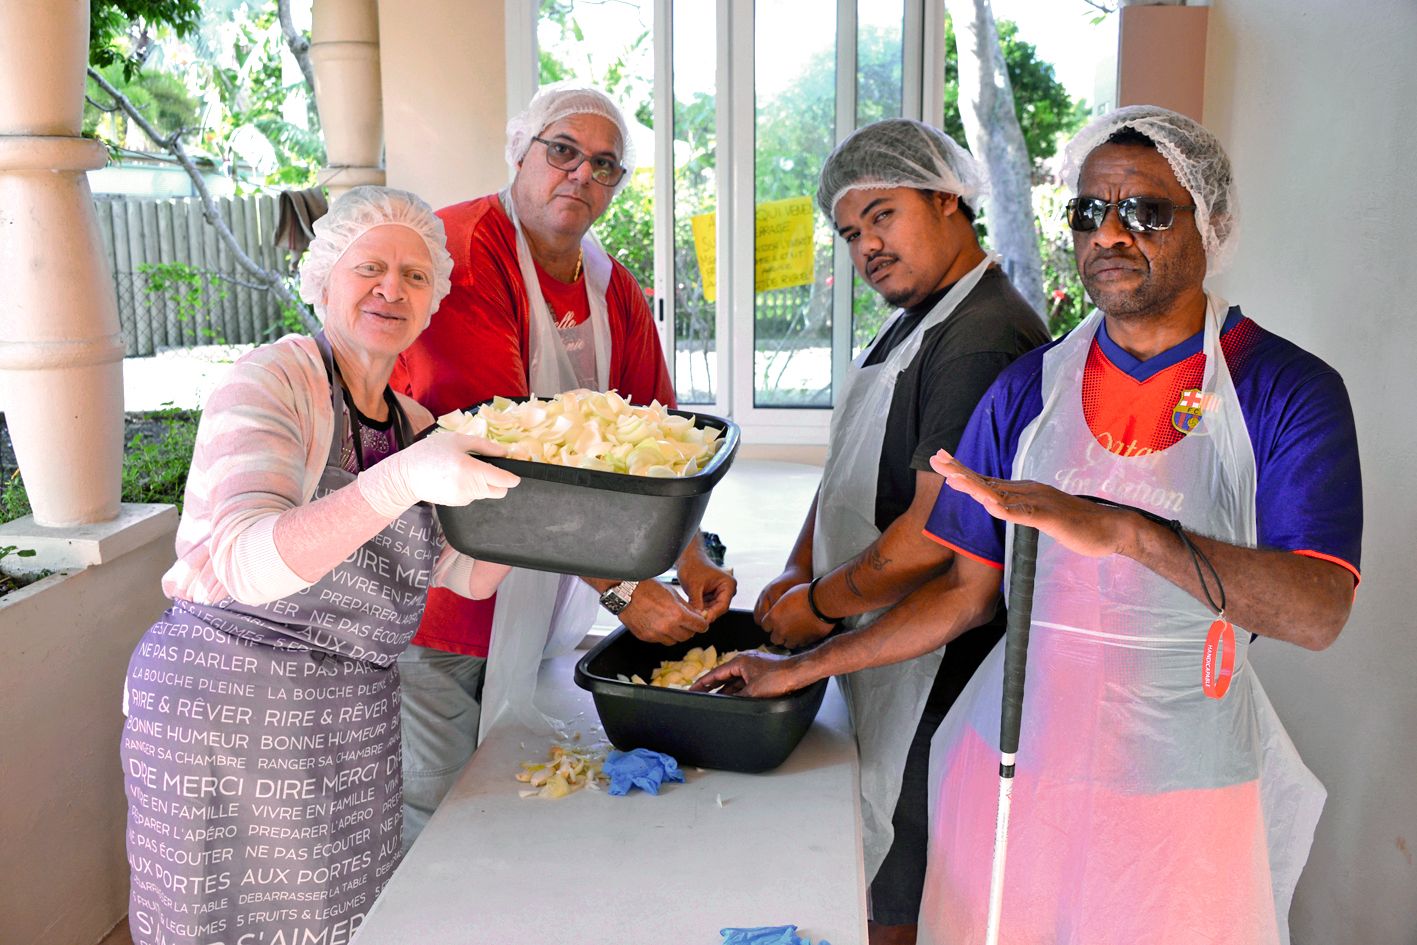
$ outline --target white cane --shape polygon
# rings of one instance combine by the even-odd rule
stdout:
[[[1020,733],[1027,653],[1037,555],[1038,531],[1033,527],[1015,526],[1007,604],[1008,611],[1003,674],[1002,708],[1000,738],[1000,785],[985,945],[998,945],[1014,773]]]

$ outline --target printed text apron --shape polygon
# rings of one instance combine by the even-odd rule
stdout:
[[[1045,535],[1040,540],[1021,739],[1014,788],[1000,940],[1015,945],[1089,945],[1204,942],[1208,945],[1270,945],[1288,942],[1287,912],[1323,802],[1324,790],[1297,755],[1246,658],[1249,636],[1237,627],[1234,677],[1224,698],[1209,698],[1202,689],[1202,651],[1214,614],[1183,591],[1122,555],[1091,559],[1068,552]],[[1226,306],[1212,298],[1206,316],[1203,415],[1194,431],[1166,450],[1119,456],[1092,435],[1082,413],[1083,368],[1101,318],[1097,312],[1043,358],[1043,411],[1022,433],[1013,478],[1043,481],[1070,493],[1096,495],[1181,521],[1188,530],[1243,546],[1255,546],[1255,465],[1250,441],[1218,340]],[[920,920],[920,942],[954,945],[984,941],[995,815],[1003,641],[963,692],[932,741],[930,860]]]
[[[400,860],[402,819],[398,676],[394,663],[417,629],[437,548],[431,507],[416,504],[311,588],[265,605],[244,605],[230,599],[211,606],[178,600],[144,636],[130,663],[127,681],[128,711],[121,751],[128,805],[127,849],[133,878],[129,924],[138,945],[279,945],[347,943]],[[332,372],[334,427],[328,463],[311,501],[353,482],[354,476],[339,466],[346,411],[336,374]],[[396,410],[400,446],[409,442],[406,419]]]
[[[852,363],[833,415],[813,534],[813,573],[820,577],[861,553],[881,534],[875,525],[876,493],[884,432],[896,382],[918,352],[924,335],[949,317],[998,257],[992,254],[958,281],[913,331],[879,363],[864,367],[874,343]],[[860,757],[862,812],[866,879],[872,881],[893,841],[892,815],[900,794],[906,757],[941,660],[941,648],[906,662],[858,671],[840,679],[849,704]],[[880,611],[848,620],[852,628],[870,625]],[[876,337],[883,338],[902,313],[898,311]]]

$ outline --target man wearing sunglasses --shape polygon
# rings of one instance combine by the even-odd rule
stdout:
[[[1231,165],[1215,136],[1187,117],[1152,106],[1132,106],[1100,117],[1078,134],[1065,153],[1064,178],[1078,195],[1068,208],[1079,272],[1098,310],[1069,335],[1014,362],[984,395],[955,452],[937,454],[930,466],[946,478],[921,539],[882,546],[881,555],[938,575],[864,630],[833,637],[808,654],[772,664],[754,658],[723,667],[707,684],[739,679],[754,694],[791,690],[825,675],[909,659],[952,639],[995,609],[1014,525],[1039,529],[1021,739],[1015,759],[999,941],[1032,945],[1062,941],[1288,943],[1288,909],[1324,801],[1324,789],[1298,758],[1247,657],[1253,634],[1317,650],[1332,643],[1347,621],[1358,576],[1362,507],[1355,427],[1343,380],[1319,359],[1260,327],[1202,285],[1234,252],[1237,212]],[[934,737],[931,752],[931,844],[920,926],[929,943],[984,940],[998,792],[1002,647],[987,658]],[[826,584],[818,604],[833,614],[894,604],[895,592],[861,571],[849,596]]]
[[[509,122],[506,156],[516,175],[508,189],[440,210],[454,264],[451,293],[421,340],[403,353],[391,382],[439,415],[499,396],[551,395],[570,389],[616,390],[633,403],[675,405],[674,391],[645,296],[630,270],[607,254],[589,230],[628,181],[633,165],[627,124],[617,104],[597,89],[550,85],[540,90],[524,112]],[[405,842],[411,844],[476,748],[484,710],[489,724],[504,704],[530,725],[539,721],[529,689],[542,648],[517,644],[550,639],[552,647],[580,642],[596,612],[597,598],[640,638],[666,644],[690,638],[727,610],[736,586],[730,574],[710,561],[700,541],[692,541],[676,565],[687,599],[662,584],[579,579],[515,568],[492,600],[473,602],[437,591],[430,595],[417,637],[400,662],[403,684]]]

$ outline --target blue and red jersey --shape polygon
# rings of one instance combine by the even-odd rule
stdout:
[[[1347,391],[1339,374],[1317,357],[1260,327],[1232,306],[1222,328],[1221,345],[1253,448],[1257,472],[1256,507],[1259,546],[1328,560],[1351,571],[1358,581],[1362,525],[1362,498],[1356,430]],[[1108,337],[1104,321],[1091,345],[1080,394],[1088,427],[1101,447],[1123,455],[1161,451],[1183,439],[1188,392],[1201,388],[1205,364],[1202,332],[1145,362],[1137,360]],[[1012,472],[1020,434],[1042,411],[1041,377],[1044,353],[1057,342],[1024,355],[1001,374],[976,408],[955,455],[964,465],[984,475],[1008,479]],[[1000,568],[1004,559],[1004,525],[966,496],[946,487],[940,493],[924,534],[964,555]]]

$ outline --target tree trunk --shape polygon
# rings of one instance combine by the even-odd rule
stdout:
[[[986,165],[991,183],[990,195],[984,200],[989,242],[1003,256],[1005,269],[1018,290],[1040,315],[1045,311],[1041,260],[1031,198],[1031,161],[1017,118],[1012,91],[989,0],[945,0],[954,27],[959,75],[959,109],[972,154]]]
[[[290,9],[290,0],[278,0],[278,17],[287,45],[298,64],[305,81],[307,96],[307,110],[312,130],[318,128],[318,112],[315,106],[314,91],[314,73],[309,55],[310,43],[308,38],[295,27]]]
[[[113,86],[92,66],[87,71],[90,78],[140,127],[150,140],[173,155],[188,175],[201,201],[206,222],[216,230],[219,237],[239,265],[258,280],[258,286],[273,294],[285,308],[298,314],[308,331],[313,335],[320,330],[321,325],[288,287],[281,273],[264,268],[247,254],[221,216],[216,203],[197,167],[188,154],[180,138],[181,130],[164,137],[147,119],[131,100]]]
[[[313,95],[314,75],[308,54],[310,45],[308,39],[295,27],[290,10],[290,0],[278,0],[278,15],[284,37],[304,76],[307,88]]]

